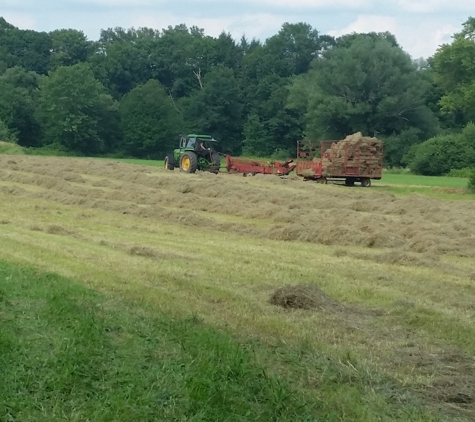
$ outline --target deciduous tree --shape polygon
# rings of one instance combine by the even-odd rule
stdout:
[[[53,70],[60,66],[69,66],[87,61],[89,55],[92,53],[93,43],[89,41],[83,32],[72,29],[61,29],[51,32],[50,35],[52,44],[51,55],[51,61],[50,68]]]
[[[194,130],[210,134],[220,141],[220,147],[223,152],[234,153],[239,153],[241,149],[243,121],[242,110],[242,106],[238,84],[234,76],[233,70],[222,66],[213,68],[203,79],[203,88],[197,91],[191,97],[185,111],[185,118],[188,124],[192,126]]]
[[[339,39],[335,48],[331,49],[315,60],[310,71],[302,77],[295,79],[289,98],[289,106],[304,113],[306,118],[306,128],[308,136],[319,139],[340,139],[349,134],[360,131],[366,135],[375,136],[382,138],[400,134],[412,128],[418,128],[423,138],[435,134],[438,124],[433,112],[426,105],[426,96],[431,84],[419,75],[410,57],[396,43],[395,38],[386,34],[363,34],[346,36]]]
[[[42,80],[40,87],[40,114],[43,119],[46,139],[46,143],[56,145],[73,152],[92,155],[106,152],[114,148],[119,136],[118,106],[99,81],[95,79],[93,73],[88,64],[82,63],[66,67],[60,67]]]
[[[7,69],[0,79],[0,119],[2,119],[14,139],[22,146],[39,146],[41,143],[41,128],[36,116],[37,101],[38,97],[39,76],[34,72],[29,72],[17,66]]]
[[[453,42],[440,47],[434,56],[432,61],[435,74],[435,81],[442,89],[444,93],[440,101],[441,108],[444,113],[454,116],[454,122],[458,125],[462,125],[470,121],[475,121],[475,18],[469,18],[463,25],[463,30],[459,33],[455,34]]]
[[[124,139],[123,148],[125,153],[131,155],[139,157],[162,158],[178,146],[179,135],[183,129],[181,117],[173,104],[172,100],[158,81],[151,80],[146,83],[135,88],[122,99],[120,109]]]

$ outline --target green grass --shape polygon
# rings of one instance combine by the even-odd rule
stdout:
[[[147,160],[143,159],[125,158],[116,158],[112,159],[106,159],[109,160],[130,164],[141,165],[146,165],[156,167],[163,167],[164,165],[164,161],[162,160]]]
[[[406,168],[386,168],[382,170],[384,174],[411,174],[410,170]]]
[[[468,178],[470,177],[474,169],[472,168],[464,168],[462,169],[454,169],[450,171],[447,175],[449,177]]]
[[[388,174],[384,173],[380,183],[395,185],[430,187],[432,187],[466,188],[468,179],[466,178],[459,178],[443,176],[426,176],[407,174]],[[374,183],[378,183],[376,180]]]
[[[198,319],[174,320],[139,307],[132,307],[101,295],[75,282],[50,273],[40,273],[28,268],[12,265],[2,261],[0,265],[1,292],[0,313],[2,321],[0,343],[0,371],[2,375],[0,386],[0,420],[39,421],[74,420],[109,421],[204,420],[320,420],[310,415],[318,414],[317,403],[309,403],[302,394],[292,391],[286,382],[266,373],[255,361],[252,352],[237,344],[225,334],[204,325]]]
[[[460,200],[475,199],[475,195],[468,192],[468,178],[441,176],[437,177],[433,176],[426,176],[407,174],[389,174],[383,173],[383,178],[379,181],[373,181],[373,187],[380,190],[391,192],[399,196],[405,196],[413,194],[420,194],[436,198],[440,198],[450,200]]]
[[[128,303],[116,297],[97,293],[72,280],[50,273],[39,272],[31,268],[0,261],[0,369],[2,376],[0,387],[0,421],[111,421],[157,421],[339,421],[342,417],[363,421],[390,420],[435,420],[427,413],[408,406],[400,409],[390,404],[381,392],[370,394],[364,382],[371,381],[375,387],[374,379],[358,376],[335,360],[315,353],[303,344],[297,349],[282,345],[271,350],[258,342],[239,344],[228,335],[206,325],[196,316],[181,320],[173,319],[139,303]],[[312,371],[323,371],[317,396],[290,386],[288,381],[271,373],[257,362],[257,355],[283,363],[297,372],[302,372],[305,365],[312,364]],[[391,380],[380,378],[380,388],[391,392]]]
[[[26,153],[24,148],[20,146],[15,143],[6,142],[0,141],[0,154],[15,155],[23,155]]]

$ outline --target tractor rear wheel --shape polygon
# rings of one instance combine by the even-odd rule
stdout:
[[[172,154],[168,154],[165,158],[164,163],[164,168],[170,170],[174,170],[175,166],[175,162],[174,157]]]
[[[186,173],[193,173],[197,170],[198,164],[198,159],[196,154],[192,152],[184,152],[180,160],[180,170]]]

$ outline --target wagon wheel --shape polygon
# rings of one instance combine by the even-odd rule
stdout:
[[[361,179],[361,186],[364,187],[370,187],[371,185],[371,180],[368,178],[365,178]]]

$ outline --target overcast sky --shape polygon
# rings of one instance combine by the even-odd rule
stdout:
[[[284,22],[306,22],[321,33],[335,35],[354,32],[389,31],[395,35],[403,48],[415,58],[431,56],[440,44],[449,42],[453,33],[460,31],[462,23],[471,15],[475,14],[475,0],[201,0],[0,0],[0,14],[10,23],[22,29],[33,29],[39,31],[51,31],[56,29],[71,28],[82,30],[90,40],[97,40],[101,29],[120,27],[126,28],[151,27],[159,30],[182,23],[191,26],[195,25],[204,29],[207,35],[216,36],[223,31],[229,32],[238,40],[243,34],[249,39],[255,37],[262,40],[277,33]]]

